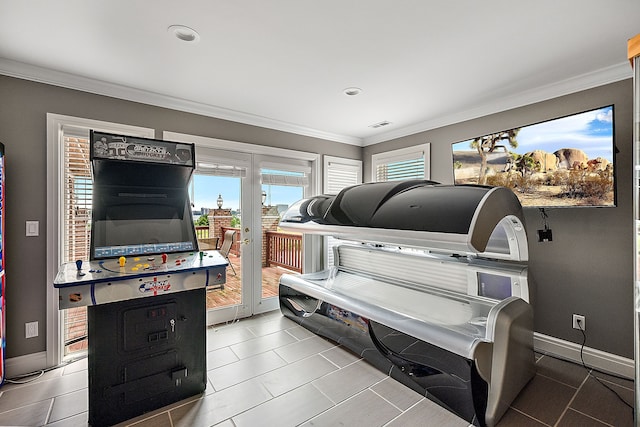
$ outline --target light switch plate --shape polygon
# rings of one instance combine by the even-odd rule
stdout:
[[[26,236],[29,237],[35,236],[39,236],[39,221],[26,221]]]
[[[25,338],[30,338],[37,337],[38,335],[38,321],[33,321],[35,322],[31,322],[25,323]]]

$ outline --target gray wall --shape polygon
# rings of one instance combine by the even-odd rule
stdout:
[[[46,291],[49,286],[46,276],[46,182],[47,178],[46,161],[46,113],[52,113],[152,128],[160,138],[164,130],[205,136],[228,140],[318,153],[357,159],[361,158],[361,147],[354,146],[211,118],[62,88],[8,77],[0,75],[0,142],[5,143],[7,156],[6,173],[6,278],[7,318],[6,355],[10,358],[46,350]],[[40,220],[40,237],[25,237],[25,220]],[[24,339],[25,322],[39,321],[39,337]]]
[[[570,327],[572,312],[586,315],[588,346],[629,358],[633,358],[633,324],[632,305],[633,283],[632,130],[632,82],[628,80],[497,114],[363,148],[215,119],[7,77],[0,75],[0,141],[7,146],[6,233],[7,307],[7,357],[12,357],[45,351],[46,289],[51,286],[46,277],[46,112],[154,128],[158,132],[168,130],[256,144],[307,151],[365,160],[365,179],[370,178],[370,154],[431,142],[432,179],[445,183],[452,183],[450,144],[488,133],[524,125],[610,104],[615,104],[616,144],[619,151],[616,160],[618,207],[602,209],[558,209],[549,211],[549,221],[554,237],[553,243],[538,243],[534,231],[542,225],[537,209],[525,209],[530,241],[530,270],[537,283],[535,306],[536,331],[569,341],[580,342],[581,335]],[[24,340],[24,323],[35,320],[40,323],[40,337]],[[39,220],[41,225],[40,237],[25,237],[25,220]]]
[[[614,103],[615,137],[617,150],[616,163],[617,208],[570,208],[547,210],[549,224],[553,232],[553,242],[537,243],[536,230],[543,227],[538,208],[525,208],[525,214],[528,230],[530,260],[529,265],[530,273],[536,282],[536,297],[534,302],[535,330],[541,333],[581,344],[582,336],[579,331],[572,329],[572,313],[586,315],[587,346],[633,359],[633,244],[632,165],[632,80],[626,80],[612,84],[496,114],[366,147],[363,153],[365,178],[369,181],[371,167],[370,156],[376,153],[431,142],[431,178],[442,183],[453,183],[452,161],[450,144],[490,133],[534,123]]]

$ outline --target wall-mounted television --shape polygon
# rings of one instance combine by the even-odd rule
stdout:
[[[611,105],[559,118],[478,137],[452,144],[453,171],[455,184],[480,184],[506,187],[512,189],[519,199],[523,207],[552,208],[561,207],[612,207],[616,205],[615,176],[614,107]]]

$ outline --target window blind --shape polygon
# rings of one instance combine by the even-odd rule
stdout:
[[[336,162],[328,162],[326,172],[326,183],[324,191],[327,194],[338,194],[343,188],[360,183],[361,183],[361,165],[353,165],[343,164]]]
[[[63,204],[64,208],[63,231],[63,262],[70,262],[80,259],[89,260],[89,254],[92,196],[92,188],[91,169],[88,138],[69,136],[65,134],[63,138],[64,142],[64,185]]]
[[[89,140],[74,128],[70,129],[64,128],[63,133],[63,155],[64,161],[62,201],[63,205],[62,226],[62,262],[70,262],[89,259],[89,253],[91,226],[92,186]],[[65,356],[87,348],[87,314],[86,307],[79,307],[63,311],[64,332],[64,352]]]
[[[379,182],[412,179],[430,179],[429,157],[428,159],[430,144],[426,143],[419,146],[411,147],[372,155],[372,181]]]
[[[343,188],[362,183],[362,162],[358,160],[346,159],[328,156],[324,156],[324,178],[323,193],[337,195]],[[325,255],[326,263],[326,267],[334,266],[333,247],[338,244],[338,239],[327,235],[325,242],[326,251]]]
[[[200,174],[213,176],[228,177],[236,177],[243,178],[247,176],[247,171],[245,167],[225,165],[212,164],[204,163],[198,163],[196,172]]]
[[[414,159],[405,161],[388,163],[378,165],[376,169],[376,181],[388,181],[409,179],[424,178],[424,157]]]
[[[308,176],[296,175],[272,174],[262,172],[261,175],[261,184],[266,185],[291,186],[297,187],[302,186],[306,186],[309,184],[309,180]]]

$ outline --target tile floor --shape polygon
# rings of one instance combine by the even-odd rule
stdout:
[[[346,350],[305,330],[276,311],[227,325],[208,328],[207,351],[208,384],[204,394],[169,406],[121,424],[139,427],[184,426],[210,426],[231,427],[254,426],[434,426],[469,426],[466,422],[398,383]],[[588,375],[583,367],[538,354],[536,376],[515,401],[498,426],[612,426],[621,427],[633,425],[633,411]],[[0,426],[87,426],[87,359],[48,372],[28,384],[5,384],[0,390]],[[621,394],[627,402],[633,404],[633,382],[598,374],[604,382]]]

